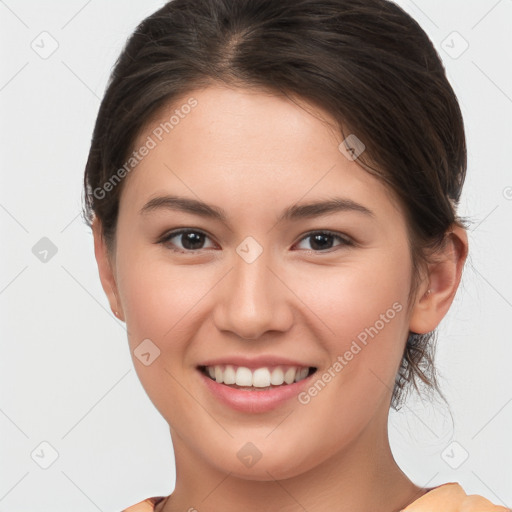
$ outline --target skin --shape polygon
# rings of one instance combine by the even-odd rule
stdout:
[[[156,125],[192,96],[199,104],[157,145],[125,179],[121,197],[115,249],[109,255],[98,220],[93,225],[95,250],[101,281],[112,308],[127,325],[134,366],[150,399],[170,425],[177,475],[174,493],[156,510],[183,511],[194,507],[200,512],[261,511],[400,510],[426,492],[408,479],[393,459],[388,440],[387,423],[392,390],[409,330],[420,333],[433,331],[450,307],[458,286],[467,252],[466,231],[454,225],[445,248],[425,270],[415,298],[407,302],[412,283],[412,267],[405,215],[391,191],[338,150],[342,137],[323,120],[334,123],[326,112],[267,93],[215,86],[192,92],[160,113]],[[238,412],[218,402],[205,387],[195,365],[213,357],[262,354],[296,358],[318,368],[319,376],[347,351],[358,334],[376,323],[396,302],[403,307],[306,406],[294,398],[272,411],[254,414]],[[279,215],[288,206],[335,198],[348,198],[372,210],[373,216],[354,211],[342,211],[299,220],[276,222]],[[140,210],[153,197],[168,194],[201,200],[224,210],[229,224],[187,212],[162,208],[141,215]],[[201,248],[192,252],[181,235],[159,244],[160,237],[178,228],[193,228],[207,235]],[[264,251],[253,263],[247,263],[235,250],[248,235],[256,239]],[[146,367],[133,352],[147,337],[159,348],[161,355]],[[325,229],[354,240],[354,246],[328,236],[326,249],[319,250],[307,233]],[[241,463],[236,454],[249,440],[261,451],[262,458],[250,468]],[[142,145],[155,126],[147,126],[134,146]]]

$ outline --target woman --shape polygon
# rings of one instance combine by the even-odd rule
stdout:
[[[385,0],[173,0],[139,25],[117,62],[98,115],[85,174],[85,213],[92,228],[101,283],[115,315],[126,323],[134,366],[149,397],[169,424],[176,464],[176,487],[170,496],[149,499],[127,509],[131,512],[304,510],[399,511],[506,511],[481,497],[469,497],[454,481],[433,489],[418,487],[400,470],[391,453],[387,431],[389,408],[399,406],[409,388],[420,382],[438,390],[433,364],[433,332],[447,312],[457,291],[468,248],[466,230],[456,211],[466,171],[466,149],[463,122],[458,103],[433,46],[418,24],[396,5]]]

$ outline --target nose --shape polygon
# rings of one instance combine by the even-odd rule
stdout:
[[[278,272],[270,267],[264,251],[255,261],[248,263],[242,258],[235,254],[233,266],[231,270],[216,288],[216,303],[214,315],[214,322],[217,328],[222,331],[229,331],[244,339],[255,340],[270,331],[286,332],[293,325],[293,307],[291,301],[293,295],[279,277]]]

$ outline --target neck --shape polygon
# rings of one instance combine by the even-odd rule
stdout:
[[[271,509],[286,512],[322,512],[326,510],[360,512],[379,510],[383,512],[398,512],[424,494],[426,490],[414,485],[401,470],[394,460],[389,443],[386,414],[385,422],[370,424],[353,443],[342,451],[335,453],[313,468],[294,477],[283,480],[272,480],[269,474],[269,481],[258,481],[239,478],[208,465],[174,433],[173,437],[176,465],[176,483],[174,491],[155,512],[237,512],[241,510],[252,512]]]

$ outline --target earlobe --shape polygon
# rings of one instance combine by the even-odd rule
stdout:
[[[428,265],[428,271],[423,283],[419,287],[415,303],[411,315],[409,326],[411,332],[421,334],[433,331],[439,324],[451,306],[461,280],[462,272],[468,251],[468,240],[466,230],[462,227],[455,225],[446,235],[445,243],[442,249],[435,254],[435,261]]]
[[[121,306],[121,303],[118,297],[118,291],[113,268],[113,264],[111,260],[102,231],[101,223],[96,217],[92,225],[92,229],[94,241],[94,250],[98,268],[101,283],[110,305],[111,309],[116,317],[124,321],[124,317]]]

